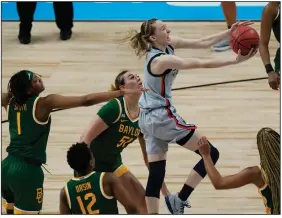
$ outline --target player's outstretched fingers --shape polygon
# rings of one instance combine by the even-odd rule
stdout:
[[[253,22],[249,21],[244,21],[240,23],[240,26],[246,26],[254,24]]]

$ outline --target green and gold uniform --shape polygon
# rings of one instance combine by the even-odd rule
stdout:
[[[272,193],[270,187],[265,183],[263,186],[258,189],[258,191],[262,198],[264,203],[265,207],[266,214],[272,214],[273,212],[273,208]],[[258,166],[261,171],[261,166],[260,165]]]
[[[280,2],[277,2],[278,6],[278,12],[276,17],[272,25],[272,29],[275,37],[276,39],[279,43],[280,44]],[[274,61],[275,65],[274,69],[276,73],[280,75],[280,45],[279,48],[277,49]]]
[[[138,117],[134,119],[130,117],[129,112],[128,114],[126,103],[123,97],[119,97],[110,101],[105,105],[98,111],[98,115],[109,127],[92,141],[90,148],[93,153],[95,160],[95,171],[102,172],[113,172],[118,178],[128,171],[127,167],[123,165],[121,156],[121,152],[131,143],[136,140],[140,133],[140,129],[138,123]]]
[[[14,213],[32,212],[37,213],[42,209],[43,195],[43,186],[44,176],[41,165],[46,162],[46,147],[50,130],[51,120],[50,116],[46,122],[41,122],[36,119],[35,114],[36,106],[37,102],[40,97],[36,96],[28,99],[26,103],[20,106],[16,106],[8,105],[7,110],[9,123],[10,143],[7,149],[8,155],[2,162],[1,171],[2,169],[2,196],[7,209],[13,209],[11,204],[14,203]]]
[[[82,177],[74,178],[68,181],[65,187],[65,191],[69,207],[71,210],[72,214],[118,214],[117,202],[113,196],[109,196],[104,192],[103,187],[103,178],[105,174],[104,172],[92,172],[87,175]]]

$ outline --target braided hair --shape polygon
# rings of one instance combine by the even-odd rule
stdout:
[[[280,136],[277,132],[270,128],[262,128],[257,135],[257,144],[259,152],[261,163],[262,172],[265,177],[265,181],[270,188],[272,193],[273,208],[273,214],[280,214]]]
[[[25,103],[28,99],[30,97],[28,93],[29,88],[31,87],[31,83],[33,76],[33,73],[29,71],[25,70],[21,70],[12,76],[9,81],[7,89],[8,93],[11,93],[11,97],[10,104],[13,105],[21,105]],[[29,75],[32,75],[32,77],[31,79]]]

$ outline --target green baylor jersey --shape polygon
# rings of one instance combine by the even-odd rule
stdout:
[[[258,189],[260,190],[258,190],[263,200],[265,207],[266,214],[272,214],[273,212],[273,208],[272,193],[270,187],[266,184],[262,187]]]
[[[117,159],[122,151],[129,144],[136,140],[140,133],[140,130],[138,122],[138,117],[134,119],[130,117],[130,116],[127,110],[126,103],[123,97],[119,97],[110,101],[105,105],[98,111],[98,115],[109,127],[92,141],[90,148],[94,156],[97,161],[106,163],[111,164],[115,164]]]
[[[75,178],[71,179],[65,187],[65,192],[67,197],[67,201],[71,210],[71,214],[118,214],[117,202],[113,196],[107,196],[103,189],[103,178],[105,173],[92,172],[84,177]]]
[[[265,209],[266,214],[272,214],[273,212],[273,208],[272,193],[270,187],[265,183],[266,184],[262,187],[258,189],[258,191],[262,198],[264,203]],[[261,169],[261,165],[258,165],[258,167],[261,171],[263,173]]]
[[[16,106],[8,105],[7,111],[8,111],[9,128],[10,136],[10,143],[7,148],[7,152],[11,155],[18,157],[31,159],[41,163],[46,163],[46,149],[51,123],[51,117],[45,122],[41,122],[36,119],[35,115],[35,111],[37,102],[40,97],[36,96],[28,99],[24,105]]]

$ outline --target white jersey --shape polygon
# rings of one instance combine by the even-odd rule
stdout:
[[[174,69],[169,69],[162,73],[158,75],[154,75],[151,71],[151,63],[153,59],[161,55],[174,55],[174,48],[170,45],[167,46],[165,52],[159,49],[154,47],[147,53],[146,59],[144,67],[144,80],[143,78],[144,87],[151,90],[146,92],[142,93],[139,103],[140,108],[144,111],[148,110],[149,111],[158,108],[170,106],[172,103],[172,84],[178,73],[178,70]]]

